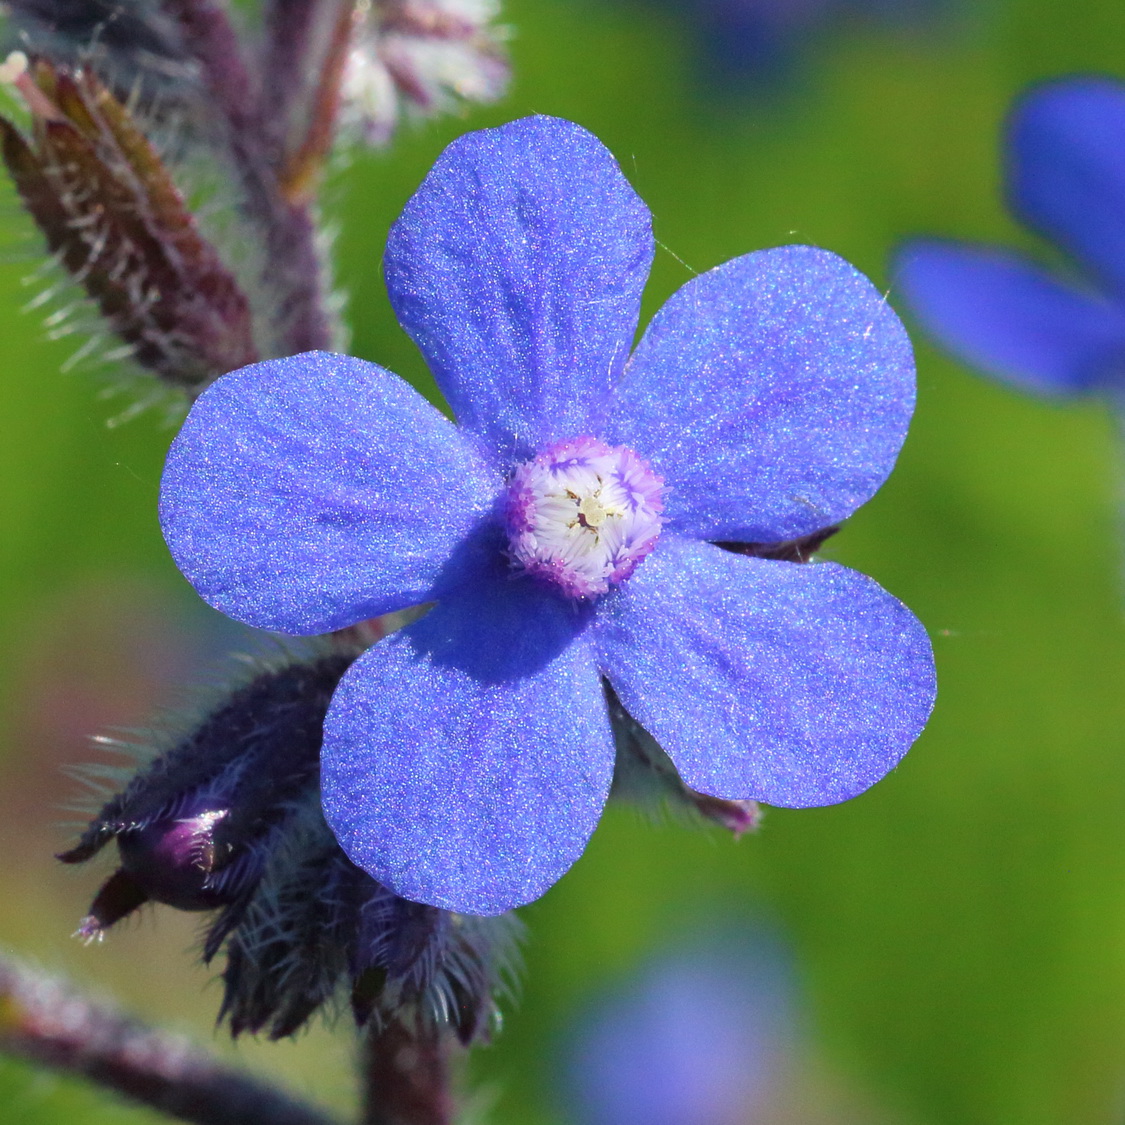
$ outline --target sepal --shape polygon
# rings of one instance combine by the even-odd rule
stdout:
[[[614,737],[616,754],[614,778],[609,800],[624,802],[649,811],[685,815],[690,819],[703,818],[731,831],[735,838],[758,829],[762,810],[756,801],[723,799],[699,792],[686,785],[672,761],[651,735],[626,711],[607,680],[603,682]]]
[[[234,1035],[263,1033],[274,1039],[294,1034],[318,1011],[349,1003],[357,1023],[381,1026],[397,1020],[418,1031],[449,1029],[465,1043],[487,1037],[498,1018],[497,997],[508,990],[520,927],[513,917],[471,918],[400,898],[348,860],[325,821],[320,804],[319,757],[323,719],[333,691],[355,655],[349,651],[261,669],[186,734],[150,760],[90,823],[75,846],[58,857],[65,863],[82,863],[116,840],[120,865],[100,889],[77,934],[87,941],[101,938],[106,930],[150,900],[187,911],[214,911],[203,938],[202,958],[207,963],[225,953],[220,1018]]]

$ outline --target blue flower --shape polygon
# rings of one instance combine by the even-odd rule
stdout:
[[[169,453],[160,499],[163,528],[176,563],[208,603],[245,623],[293,634],[318,634],[420,603],[438,603],[423,618],[362,654],[338,685],[323,728],[322,795],[327,818],[350,859],[404,897],[468,913],[492,914],[540,896],[581,854],[605,803],[615,758],[602,677],[626,709],[670,754],[688,785],[712,795],[807,807],[842,801],[868,788],[897,763],[923,727],[934,696],[932,652],[919,621],[871,580],[834,563],[804,565],[737,555],[713,543],[766,544],[805,536],[840,521],[871,496],[892,469],[914,400],[911,348],[898,320],[866,278],[831,253],[801,245],[746,255],[689,281],[660,311],[629,358],[653,247],[649,213],[595,137],[568,121],[537,116],[462,137],[446,150],[391,231],[384,263],[389,292],[401,322],[425,354],[458,425],[384,368],[347,356],[313,353],[255,364],[221,378],[199,398]]]
[[[816,47],[836,36],[871,26],[902,32],[925,32],[932,38],[957,5],[951,0],[648,0],[668,10],[683,23],[685,36],[696,42],[697,68],[706,86],[719,96],[736,93],[739,86],[766,91],[785,84],[817,58]]]
[[[1047,396],[1075,396],[1091,392],[1122,396],[1125,384],[1125,85],[1107,78],[1085,77],[1062,80],[1033,89],[1017,104],[1008,124],[1006,174],[1009,204],[1016,215],[1034,231],[1057,244],[1069,260],[1069,268],[1047,270],[1021,254],[992,247],[929,239],[911,241],[901,251],[895,273],[904,298],[924,327],[958,358],[1019,388]]]
[[[728,932],[702,946],[668,950],[653,958],[624,988],[610,990],[574,1029],[560,1092],[568,1118],[589,1125],[731,1125],[771,1119],[787,1100],[786,1081],[797,1051],[795,992],[789,951],[770,935],[739,931]]]

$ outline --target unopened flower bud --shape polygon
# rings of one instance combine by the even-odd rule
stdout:
[[[207,909],[220,904],[221,896],[213,881],[216,869],[222,865],[223,853],[230,848],[218,846],[215,837],[216,824],[229,813],[229,809],[208,807],[206,801],[200,811],[123,833],[117,840],[123,869],[148,891],[150,898],[186,910]]]
[[[195,394],[220,374],[257,358],[249,300],[213,245],[204,237],[165,164],[128,105],[119,100],[90,70],[36,58],[29,63],[17,53],[5,65],[5,75],[27,104],[32,119],[27,134],[0,116],[0,153],[24,205],[44,235],[49,250],[74,281],[81,285],[112,331],[124,341],[123,353],[170,385]],[[51,331],[62,335],[65,326],[57,325]]]
[[[293,1034],[321,1007],[346,992],[358,1023],[399,1019],[415,1026],[449,1025],[464,1042],[487,1035],[496,1014],[495,999],[510,969],[517,924],[510,918],[466,918],[399,898],[349,861],[325,821],[319,803],[319,756],[322,725],[329,698],[353,656],[338,654],[261,670],[193,729],[148,763],[90,824],[77,845],[59,858],[68,863],[83,862],[115,839],[121,865],[102,887],[77,933],[86,940],[97,939],[116,922],[150,900],[184,910],[215,910],[202,946],[205,963],[225,951],[221,1015],[233,1034],[266,1032],[272,1039]]]

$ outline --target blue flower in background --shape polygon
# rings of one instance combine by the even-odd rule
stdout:
[[[1045,268],[1021,254],[987,246],[930,239],[913,240],[900,251],[896,267],[897,287],[923,326],[957,357],[1019,388],[1050,397],[1100,393],[1121,398],[1125,393],[1125,85],[1107,78],[1085,77],[1061,80],[1032,90],[1017,104],[1008,125],[1006,174],[1009,203],[1016,215],[1032,229],[1058,245],[1069,260],[1069,268]]]
[[[425,355],[458,426],[390,372],[358,359],[316,352],[253,365],[221,378],[198,399],[169,454],[160,499],[163,528],[176,562],[206,601],[239,621],[292,634],[319,634],[409,606],[437,602],[423,618],[364,653],[343,677],[325,721],[321,786],[327,818],[352,861],[404,897],[468,913],[494,913],[538,897],[580,856],[605,803],[615,760],[602,677],[632,716],[663,745],[688,785],[712,795],[803,807],[838,802],[865,790],[898,762],[927,720],[935,685],[926,632],[905,607],[867,578],[836,564],[800,564],[742,556],[713,544],[775,544],[835,525],[872,495],[892,468],[913,408],[911,347],[896,317],[865,277],[831,253],[800,245],[745,255],[692,280],[665,304],[629,358],[653,247],[649,212],[594,136],[566,121],[537,116],[462,137],[445,151],[390,233],[384,267],[397,316]]]
[[[729,92],[734,86],[767,87],[784,80],[798,67],[803,55],[825,38],[827,33],[849,26],[877,25],[898,31],[913,28],[932,29],[953,5],[952,0],[645,0],[671,10],[693,29],[703,55],[701,73],[704,80],[720,92]]]
[[[577,1029],[567,1060],[562,1097],[576,1125],[747,1125],[758,1120],[785,1086],[795,1040],[794,989],[786,951],[766,939],[741,935],[739,940],[671,952],[652,960],[629,986],[602,1002]]]

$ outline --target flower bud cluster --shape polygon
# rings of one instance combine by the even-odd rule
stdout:
[[[320,810],[319,757],[322,723],[331,694],[353,656],[336,654],[260,670],[190,731],[152,759],[94,817],[74,848],[59,857],[68,864],[86,861],[111,841],[116,841],[120,865],[99,891],[78,932],[85,940],[100,939],[108,928],[150,900],[182,909],[214,912],[202,944],[205,963],[225,952],[221,1012],[233,1034],[266,1032],[273,1039],[294,1034],[315,1012],[347,995],[358,1024],[395,1018],[416,1024],[450,1025],[464,1043],[487,1035],[496,1016],[495,998],[509,974],[517,930],[514,919],[465,917],[399,898],[346,859]]]
[[[404,114],[427,117],[456,108],[461,102],[494,102],[504,94],[509,76],[502,31],[494,22],[500,9],[497,0],[371,0],[366,20],[355,40],[346,71],[343,90],[345,100],[367,143],[379,147],[389,142]]]

